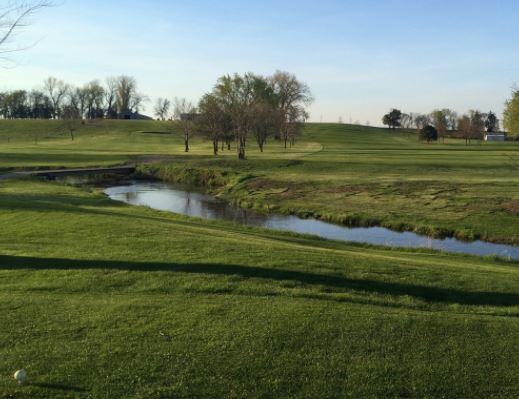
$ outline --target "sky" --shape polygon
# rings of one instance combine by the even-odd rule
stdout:
[[[150,98],[146,112],[152,114],[153,104],[158,97],[185,97],[195,102],[224,74],[251,72],[268,75],[277,70],[289,71],[308,84],[316,100],[309,109],[312,121],[336,122],[340,120],[380,125],[382,115],[394,107],[406,112],[428,113],[437,108],[450,108],[462,113],[472,109],[501,113],[513,86],[519,83],[519,30],[517,24],[519,0],[321,0],[317,1],[269,0],[256,1],[214,0],[165,1],[63,0],[55,7],[42,10],[32,17],[29,24],[13,38],[13,45],[28,46],[27,50],[11,54],[9,63],[0,68],[0,90],[39,88],[46,77],[55,76],[75,85],[125,74],[136,78],[141,92]]]

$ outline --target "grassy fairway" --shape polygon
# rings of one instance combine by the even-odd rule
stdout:
[[[208,222],[113,202],[96,191],[29,180],[0,181],[0,398],[268,398],[272,397],[295,398],[519,398],[519,293],[519,264],[492,259],[350,245],[218,222]],[[263,155],[250,145],[249,161],[237,162],[233,151],[214,159],[209,144],[195,139],[191,153],[185,157],[180,136],[172,124],[155,122],[107,122],[84,125],[73,142],[52,122],[0,122],[0,169],[109,165],[128,162],[138,156],[171,155],[175,158],[146,170],[174,179],[193,179],[213,185],[212,189],[245,205],[311,215],[349,222],[372,222],[437,231],[442,230],[518,243],[519,179],[504,154],[519,155],[519,147],[512,143],[466,147],[456,141],[432,145],[419,144],[414,136],[382,130],[333,125],[310,125],[298,146],[288,151],[271,142]],[[17,386],[10,374],[25,366],[30,377],[26,386]]]
[[[0,332],[0,397],[30,398],[105,397],[159,398],[174,397],[307,397],[429,397],[513,398],[518,396],[519,338],[519,270],[515,264],[468,257],[365,248],[220,223],[211,223],[111,202],[99,194],[57,184],[28,181],[0,182],[0,248],[0,310],[2,317]],[[20,388],[7,376],[22,365],[28,368],[30,383]]]

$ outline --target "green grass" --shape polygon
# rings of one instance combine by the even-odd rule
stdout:
[[[95,190],[32,180],[0,180],[0,398],[317,398],[519,398],[519,353],[519,263],[496,259],[444,254],[425,250],[387,249],[329,241],[220,222],[209,222],[114,202]],[[172,127],[164,122],[105,122],[104,132],[98,125],[84,125],[74,142],[56,132],[57,122],[0,122],[0,142],[9,136],[11,142],[0,145],[0,169],[109,165],[127,162],[138,156],[170,155],[175,158],[147,169],[166,177],[195,180],[230,198],[258,208],[271,207],[280,211],[369,220],[457,230],[472,234],[485,228],[491,237],[518,238],[517,215],[499,207],[519,199],[516,176],[503,154],[518,154],[518,147],[511,143],[465,147],[456,141],[432,145],[418,144],[413,136],[373,129],[334,125],[310,125],[302,141],[289,151],[272,142],[264,155],[252,148],[247,162],[236,162],[232,151],[215,160],[207,143],[195,139],[192,154],[184,157],[180,134],[158,134]],[[28,368],[29,383],[19,387],[10,375],[21,366]],[[35,145],[30,136],[45,130],[50,132]],[[442,211],[430,205],[444,200]]]
[[[0,310],[2,317],[0,332],[0,397],[32,398],[89,397],[97,398],[278,397],[430,397],[512,398],[519,395],[517,375],[519,334],[519,271],[517,264],[460,256],[369,248],[214,222],[208,222],[112,202],[100,194],[53,183],[18,181],[0,183],[0,247]],[[18,367],[28,367],[29,385],[19,387],[8,377]]]

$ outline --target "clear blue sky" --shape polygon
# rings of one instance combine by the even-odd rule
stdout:
[[[194,101],[211,88],[218,77],[226,73],[250,71],[267,75],[277,69],[291,71],[310,85],[316,100],[310,111],[313,120],[337,121],[340,115],[346,123],[350,120],[380,124],[381,115],[393,106],[408,112],[429,112],[438,107],[450,107],[462,113],[470,109],[493,110],[500,113],[513,85],[519,82],[519,0],[387,0],[253,1],[217,0],[162,1],[67,0],[56,8],[45,10],[33,17],[33,24],[15,38],[21,44],[37,43],[27,51],[12,55],[18,66],[11,69],[0,69],[0,89],[37,87],[46,76],[53,75],[76,85],[113,75],[128,74],[137,78],[141,90],[154,101],[158,97],[188,97]]]

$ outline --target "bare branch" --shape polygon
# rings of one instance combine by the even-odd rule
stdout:
[[[29,47],[11,48],[5,48],[9,40],[17,30],[27,25],[26,20],[33,14],[40,9],[53,6],[52,2],[45,0],[32,1],[26,0],[21,0],[9,4],[0,15],[0,54],[11,53],[24,50]]]

